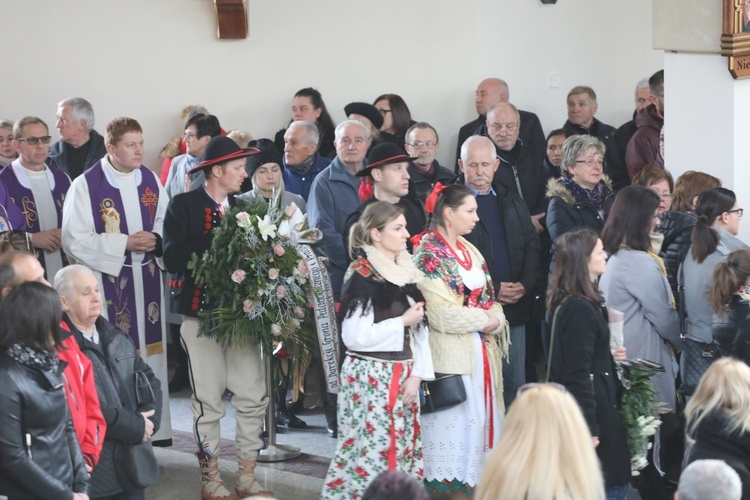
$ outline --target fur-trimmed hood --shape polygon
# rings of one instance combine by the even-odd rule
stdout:
[[[550,199],[553,198],[559,198],[564,202],[570,205],[573,205],[581,201],[576,200],[572,193],[562,182],[562,178],[550,179],[547,184],[546,197]],[[612,184],[610,179],[606,174],[602,174],[602,179],[608,192],[605,196],[612,196]]]

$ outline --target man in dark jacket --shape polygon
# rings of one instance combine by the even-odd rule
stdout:
[[[548,178],[543,166],[544,156],[535,149],[524,144],[519,138],[521,119],[520,114],[515,106],[509,103],[502,103],[492,106],[487,112],[487,128],[488,136],[495,145],[500,164],[494,175],[494,180],[505,187],[510,192],[516,193],[524,200],[531,215],[531,221],[538,234],[544,231],[543,220],[546,214],[547,202],[545,196],[546,183]]]
[[[498,103],[509,101],[509,89],[506,81],[496,78],[489,78],[481,81],[476,90],[475,104],[478,118],[462,126],[459,131],[456,158],[460,159],[461,146],[466,139],[473,135],[482,135],[487,136],[486,123],[486,115],[489,108]],[[520,137],[524,144],[529,145],[543,155],[545,148],[544,133],[538,116],[531,112],[519,110],[521,121]],[[455,173],[459,174],[459,168],[456,162]]]
[[[304,121],[295,121],[290,124],[284,134],[283,163],[283,177],[285,190],[301,196],[307,202],[312,184],[316,176],[331,163],[330,159],[321,156],[318,151],[319,131],[315,124]]]
[[[97,278],[87,267],[80,265],[71,265],[60,270],[55,277],[55,289],[60,295],[64,313],[63,320],[69,327],[81,350],[91,362],[94,370],[94,378],[102,412],[107,423],[104,445],[98,465],[94,468],[90,483],[90,498],[104,498],[120,500],[133,500],[145,498],[145,490],[129,491],[129,485],[123,485],[118,478],[119,463],[115,460],[115,447],[147,442],[159,427],[162,403],[161,384],[147,363],[142,360],[129,336],[116,328],[101,315],[103,305]],[[138,387],[141,377],[146,385]]]
[[[601,122],[595,118],[598,107],[596,94],[592,88],[585,86],[575,86],[568,94],[567,99],[568,119],[562,127],[567,130],[573,135],[591,135],[597,137],[606,146],[605,159],[605,172],[612,182],[613,189],[617,191],[630,184],[630,179],[627,173],[627,169],[622,160],[624,156],[615,137],[616,128]]]
[[[651,95],[647,77],[639,81],[635,89],[634,100],[635,108],[632,115],[632,119],[622,125],[616,130],[615,135],[619,150],[623,155],[621,159],[626,166],[625,157],[624,157],[628,144],[638,128],[636,124],[635,119],[639,111],[651,104]]]
[[[659,70],[649,80],[649,85],[652,103],[642,109],[636,114],[635,121],[637,129],[627,145],[625,157],[628,173],[631,179],[645,166],[649,164],[656,164],[664,166],[664,161],[660,152],[660,134],[664,121],[664,70]]]
[[[405,147],[407,153],[414,158],[407,169],[410,176],[409,183],[409,195],[423,207],[427,197],[437,182],[445,185],[453,182],[455,175],[449,170],[441,166],[435,158],[439,149],[439,139],[437,131],[429,124],[425,122],[420,122],[411,126],[407,131],[405,137],[406,142]]]
[[[94,113],[92,105],[85,99],[78,97],[64,99],[58,105],[56,126],[60,134],[61,139],[52,145],[50,149],[47,164],[55,167],[68,174],[71,180],[76,178],[87,169],[103,158],[107,154],[103,137],[94,130]]]
[[[459,164],[462,172],[456,183],[464,184],[474,191],[477,200],[479,221],[466,239],[477,247],[487,263],[497,295],[497,299],[502,305],[510,326],[510,338],[509,359],[503,364],[504,397],[506,408],[512,403],[519,387],[525,383],[525,323],[529,321],[534,290],[539,274],[540,244],[525,203],[519,196],[493,180],[493,175],[500,165],[500,160],[496,158],[494,144],[485,137],[473,136],[464,143]]]

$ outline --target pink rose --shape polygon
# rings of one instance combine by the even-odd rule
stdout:
[[[231,276],[232,281],[239,284],[240,283],[245,279],[246,274],[244,270],[238,269],[233,272]]]
[[[279,270],[275,268],[271,268],[268,272],[268,277],[273,280],[275,280],[277,277],[278,279],[279,271]]]
[[[287,292],[286,287],[282,285],[279,285],[276,290],[278,299],[281,299],[285,297]]]
[[[303,318],[304,316],[304,310],[300,307],[298,306],[294,308],[293,313],[295,317],[299,318]]]
[[[307,274],[308,270],[308,267],[305,261],[303,260],[301,260],[297,266],[297,268],[300,273]]]
[[[273,247],[273,251],[276,256],[280,256],[284,255],[285,251],[283,247],[279,244],[278,244]]]
[[[249,218],[249,214],[246,212],[241,212],[236,215],[236,220],[239,222],[243,222],[248,220]]]
[[[280,325],[274,323],[271,327],[271,331],[274,336],[280,336],[282,333],[282,329]]]
[[[285,208],[284,212],[287,217],[291,218],[297,210],[297,208],[298,208],[294,202],[293,201],[290,205]]]
[[[245,300],[243,303],[243,310],[245,313],[249,313],[254,309],[255,305],[253,301],[249,300]]]

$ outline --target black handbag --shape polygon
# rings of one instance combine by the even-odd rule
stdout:
[[[692,396],[703,375],[711,364],[722,356],[716,343],[706,343],[691,339],[687,337],[687,317],[683,267],[681,263],[678,273],[678,293],[679,297],[678,312],[680,323],[680,334],[683,341],[683,347],[680,357],[680,368],[681,384],[678,389],[679,393],[685,396]]]
[[[465,388],[461,375],[455,374],[449,374],[435,373],[435,380],[431,381],[423,381],[420,385],[420,393],[421,413],[426,414],[448,409],[458,405],[466,401],[467,397]]]
[[[114,447],[114,461],[116,477],[120,485],[129,492],[135,492],[143,490],[154,484],[158,476],[158,464],[150,440],[142,443],[132,444],[117,442]]]

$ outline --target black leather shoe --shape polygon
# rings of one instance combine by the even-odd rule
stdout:
[[[275,414],[276,424],[280,426],[289,426],[290,418],[289,413],[283,410],[276,410]]]
[[[290,428],[299,429],[306,429],[307,427],[307,423],[295,415],[291,414],[289,419],[288,421],[288,425]]]

